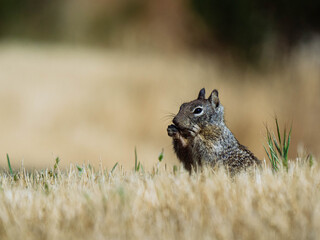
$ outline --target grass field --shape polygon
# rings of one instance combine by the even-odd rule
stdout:
[[[320,46],[298,49],[285,64],[271,67],[259,72],[248,66],[240,70],[229,64],[220,63],[214,57],[185,52],[146,52],[51,45],[4,43],[0,44],[0,240],[33,239],[232,239],[318,239],[320,235],[320,167],[317,161],[320,149],[320,130],[319,126],[320,108]],[[272,171],[270,164],[264,162],[262,171],[230,178],[225,172],[208,169],[190,175],[179,166],[166,130],[171,121],[170,114],[177,112],[181,103],[195,98],[202,87],[206,87],[208,93],[215,88],[219,89],[221,102],[225,107],[227,124],[241,143],[247,146],[262,160],[266,156],[263,147],[266,143],[266,126],[274,126],[274,118],[276,114],[282,129],[285,122],[293,126],[288,166],[276,172]],[[299,144],[304,144],[306,153],[296,154]],[[313,164],[305,160],[308,153],[313,153]],[[165,154],[161,163],[157,158],[163,149]],[[10,154],[10,168],[6,156],[6,152]],[[58,155],[62,161],[54,163]]]
[[[249,175],[243,174],[231,179],[223,170],[215,171],[208,169],[190,175],[181,168],[167,168],[163,162],[156,165],[148,172],[130,170],[126,171],[119,164],[112,169],[100,167],[95,169],[90,166],[72,166],[63,170],[56,164],[52,168],[30,172],[22,168],[18,172],[2,171],[0,175],[0,240],[15,239],[166,239],[305,239],[318,239],[320,234],[320,167],[316,162],[311,166],[308,162],[298,159],[289,163],[288,172],[283,169],[273,174],[271,168],[264,165],[263,170]]]

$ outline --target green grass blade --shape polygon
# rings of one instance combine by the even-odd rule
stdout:
[[[270,156],[266,149],[265,147],[265,149],[269,158],[270,162],[272,166],[273,170],[277,171],[278,169],[279,159],[275,150],[274,147],[272,139],[271,134],[268,128],[266,128],[267,132],[267,142],[270,153]]]
[[[135,146],[135,171],[137,171],[138,162],[136,161],[138,161],[137,156],[137,150]]]
[[[278,143],[274,135],[272,135],[273,139],[273,142],[279,154],[282,155],[281,148],[281,147]]]
[[[306,161],[309,163],[309,167],[312,167],[314,163],[313,160],[313,158],[312,154],[308,154],[307,159],[306,157]]]
[[[9,171],[11,175],[12,177],[13,175],[13,171],[11,166],[10,159],[8,154],[6,154],[7,160]]]
[[[79,173],[82,173],[83,169],[84,168],[82,168],[78,165],[76,165],[77,169]]]
[[[60,159],[58,156],[55,160],[54,169],[55,171],[58,167],[58,165],[60,161]]]
[[[285,145],[286,145],[285,148],[284,157],[287,161],[288,156],[288,152],[290,144],[291,138],[292,126],[291,126],[288,136],[288,138]]]
[[[273,162],[277,165],[280,163],[279,158],[275,150],[274,151],[274,147],[271,138],[268,142],[268,144],[270,152]]]
[[[164,154],[164,150],[163,148],[158,158],[158,159],[160,163],[163,159]]]
[[[272,161],[270,156],[265,146],[263,146],[267,155],[270,162]]]
[[[178,168],[175,164],[173,167],[173,174],[176,174],[178,170]]]
[[[140,163],[139,161],[136,171],[139,172],[140,168]]]
[[[279,141],[279,145],[281,146],[281,137],[280,130],[278,122],[278,120],[279,119],[275,118],[277,130],[277,133]]]
[[[116,163],[113,167],[111,171],[112,174],[116,168],[118,164],[118,162],[116,162]]]
[[[283,132],[283,136],[281,136],[280,128],[279,123],[277,118],[275,118],[277,133],[276,135],[272,132],[266,126],[267,136],[267,147],[263,146],[266,152],[272,166],[273,170],[278,170],[280,166],[284,167],[288,172],[288,152],[291,139],[292,125],[288,134],[287,136],[287,130],[285,127]]]
[[[271,164],[272,164],[274,168],[278,168],[279,159],[276,151],[275,151],[272,139],[271,134],[268,128],[267,129],[267,141],[270,153],[271,159]]]
[[[283,143],[282,150],[283,148],[282,152],[284,153],[286,149],[286,136],[287,138],[286,133],[286,128],[284,128],[284,132]],[[284,155],[281,156],[284,157]]]
[[[271,135],[270,131],[266,126],[267,136],[268,141],[271,140]]]
[[[267,147],[263,146],[270,162],[271,163],[272,169],[276,171],[277,170],[277,166],[273,158],[272,156],[271,158],[271,152],[270,155],[266,148]]]
[[[275,149],[274,151],[274,147],[271,137],[269,140],[268,138],[267,144],[268,142],[268,146],[269,148],[271,153],[275,155],[277,155]]]

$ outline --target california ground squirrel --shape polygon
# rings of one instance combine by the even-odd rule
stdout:
[[[167,131],[169,136],[173,138],[173,144],[175,152],[182,163],[187,170],[191,171],[192,167],[196,167],[206,164],[213,166],[219,165],[223,165],[229,170],[232,175],[251,166],[260,165],[260,161],[244,146],[240,144],[226,125],[224,121],[224,108],[220,103],[217,90],[213,90],[209,98],[205,100],[205,90],[203,87],[200,91],[197,99],[187,103],[182,104],[178,113],[173,120],[173,124],[168,126]]]

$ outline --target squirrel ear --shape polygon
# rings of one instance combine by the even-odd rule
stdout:
[[[218,107],[220,102],[219,99],[218,95],[218,91],[215,89],[214,89],[211,94],[209,98],[208,99],[212,104],[213,106]]]
[[[198,99],[205,99],[205,88],[202,88],[199,93],[198,95]]]

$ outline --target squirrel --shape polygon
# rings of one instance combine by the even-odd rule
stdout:
[[[248,168],[261,165],[261,161],[256,158],[253,153],[249,151],[246,147],[240,144],[226,125],[224,119],[224,108],[221,104],[219,99],[217,89],[213,90],[208,99],[205,98],[205,90],[203,87],[200,91],[196,100],[182,104],[178,113],[173,119],[173,124],[169,125],[167,129],[167,133],[173,140],[173,145],[175,153],[186,169],[191,173],[192,168],[196,168],[203,165],[218,166],[223,166],[233,175]]]

